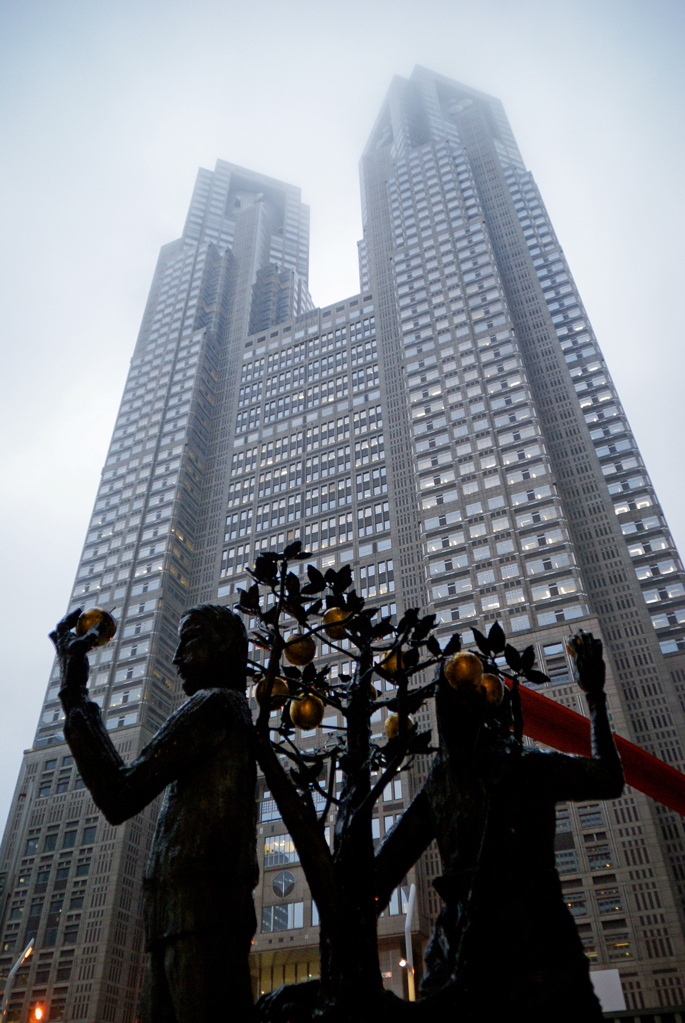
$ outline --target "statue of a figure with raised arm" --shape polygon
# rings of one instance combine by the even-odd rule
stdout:
[[[523,747],[510,732],[508,712],[489,716],[485,701],[476,688],[453,690],[441,676],[436,697],[440,750],[424,786],[376,854],[378,905],[383,909],[395,887],[433,839],[437,840],[444,873],[433,883],[445,902],[426,954],[426,971],[413,1018],[431,1020],[446,1012],[461,1020],[524,1019],[530,1023],[602,1020],[601,1009],[590,982],[587,960],[573,919],[564,902],[555,864],[555,804],[564,801],[616,799],[623,790],[623,773],[609,725],[604,688],[605,672],[601,642],[583,631],[569,642],[576,680],[587,696],[592,730],[592,758],[578,757]]]
[[[239,617],[223,606],[199,605],[184,613],[179,624],[179,645],[173,660],[189,699],[177,709],[131,764],[126,765],[115,749],[96,704],[87,698],[88,652],[98,641],[98,625],[79,637],[72,630],[80,615],[79,610],[65,617],[51,635],[61,664],[61,699],[66,715],[64,733],[83,779],[95,802],[112,825],[119,824],[138,813],[161,793],[165,793],[144,880],[144,912],[149,963],[140,1023],[198,1023],[253,1020],[253,1006],[248,957],[256,925],[252,893],[257,880],[256,837],[256,772],[249,707],[245,696],[247,647],[246,631]]]

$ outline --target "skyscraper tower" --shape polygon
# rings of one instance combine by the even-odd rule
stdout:
[[[410,81],[395,79],[361,161],[365,235],[360,251],[363,275],[373,291],[388,420],[388,482],[398,501],[395,550],[402,604],[428,580],[429,596],[442,619],[457,622],[502,620],[509,632],[526,631],[552,681],[548,695],[575,704],[563,644],[570,628],[586,628],[602,634],[611,671],[610,699],[615,729],[682,770],[683,568],[533,178],[525,168],[499,101],[417,67]],[[609,807],[560,808],[559,858],[567,894],[591,958],[599,964],[619,964],[628,1006],[682,1001],[683,831],[679,817],[629,790]],[[408,446],[416,461],[418,485],[405,473]],[[607,915],[609,890],[619,897]]]
[[[115,605],[120,623],[116,645],[92,654],[89,688],[124,759],[132,760],[170,713],[180,696],[172,663],[179,615],[189,604],[208,546],[207,526],[215,509],[205,495],[223,487],[229,468],[223,427],[236,402],[230,384],[239,352],[235,340],[245,338],[252,318],[269,326],[277,314],[291,318],[312,307],[308,291],[308,208],[301,203],[298,189],[220,161],[213,172],[199,171],[183,235],[160,253],[69,606]],[[1,853],[8,894],[1,947],[6,965],[27,936],[37,936],[36,951],[27,966],[29,987],[18,985],[9,1014],[25,1019],[31,1000],[48,1002],[51,1019],[133,1020],[140,986],[142,936],[139,906],[142,870],[159,806],[152,806],[121,828],[109,828],[83,789],[62,738],[57,668],[53,670],[32,748],[26,754]],[[277,300],[269,306],[270,266],[279,267]]]
[[[442,637],[500,621],[519,647],[532,642],[551,681],[544,694],[583,711],[569,675],[564,639],[580,626],[602,636],[607,650],[609,703],[614,729],[682,771],[685,675],[685,589],[682,566],[534,180],[525,168],[499,101],[418,67],[409,80],[395,78],[361,160],[364,237],[359,246],[361,292],[327,308],[314,310],[307,288],[307,213],[297,189],[219,161],[214,172],[200,170],[183,235],[161,251],[69,606],[116,605],[120,626],[116,641],[91,656],[90,690],[124,759],[133,759],[180,698],[171,662],[179,613],[199,599],[232,603],[256,554],[299,537],[320,569],[351,563],[359,592],[388,613],[417,605],[437,612]],[[0,854],[5,883],[0,924],[0,967],[5,973],[29,936],[36,936],[36,953],[19,976],[9,1010],[18,1021],[38,999],[50,1004],[50,1018],[131,1023],[141,976],[140,879],[157,809],[154,805],[119,829],[107,826],[84,791],[62,738],[54,669],[33,745],[25,755]],[[628,1007],[680,1005],[685,961],[685,845],[681,819],[629,788],[618,801],[559,807],[557,857],[565,892],[594,970],[618,970]],[[262,876],[256,894],[259,924],[253,970],[259,991],[317,974],[317,913],[277,808],[262,785],[259,812]],[[401,993],[404,884],[379,926],[385,984]],[[407,880],[418,883],[417,945],[439,908],[429,882],[441,869],[430,851]],[[420,768],[387,788],[373,826],[382,838],[422,780]],[[333,656],[333,674],[346,671],[344,655]],[[324,733],[317,730],[300,741],[316,745]],[[330,713],[324,731],[341,723]],[[371,725],[382,733],[382,711]]]

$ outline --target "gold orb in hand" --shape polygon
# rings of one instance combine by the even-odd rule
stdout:
[[[92,628],[98,626],[98,636],[95,646],[100,646],[104,645],[112,639],[116,632],[117,626],[116,622],[111,614],[107,611],[97,606],[86,611],[79,616],[75,628],[76,635],[80,637],[85,635]]]

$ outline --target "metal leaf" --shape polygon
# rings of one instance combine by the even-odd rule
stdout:
[[[537,685],[541,685],[550,681],[549,676],[542,672],[534,669],[524,670],[525,679]]]
[[[348,565],[344,565],[337,573],[333,588],[336,593],[342,593],[352,584],[352,576],[351,567]]]
[[[472,630],[476,643],[483,654],[484,653],[487,657],[492,653],[492,648],[487,637],[477,629],[472,628]]]
[[[439,641],[434,635],[430,635],[426,642],[426,646],[429,651],[434,656],[439,658],[442,654],[442,650]]]
[[[495,622],[488,633],[488,642],[493,653],[497,654],[503,652],[506,644],[506,639],[505,634],[499,622]]]
[[[519,671],[521,666],[521,656],[515,648],[509,644],[507,644],[504,649],[504,653],[507,664],[516,671]]]
[[[302,548],[302,542],[299,540],[294,540],[291,544],[287,545],[283,552],[283,558],[287,560],[295,558],[300,555]]]
[[[535,650],[532,645],[525,648],[521,655],[521,670],[525,673],[531,669],[535,661]]]
[[[300,581],[297,575],[292,572],[288,572],[285,582],[288,593],[291,597],[297,597],[300,593]]]
[[[459,652],[461,649],[461,639],[459,634],[455,633],[448,642],[443,652],[443,656],[449,656]]]
[[[302,594],[315,594],[320,592],[325,589],[326,583],[324,576],[315,566],[311,564],[307,566],[307,573],[310,581],[302,589]]]

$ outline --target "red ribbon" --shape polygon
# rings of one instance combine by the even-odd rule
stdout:
[[[591,756],[591,728],[589,719],[546,696],[524,686],[519,686],[524,723],[524,733],[529,737],[562,752]],[[685,817],[685,775],[643,749],[614,733],[615,742],[622,761],[626,783]],[[505,681],[511,689],[512,680],[505,677]]]

